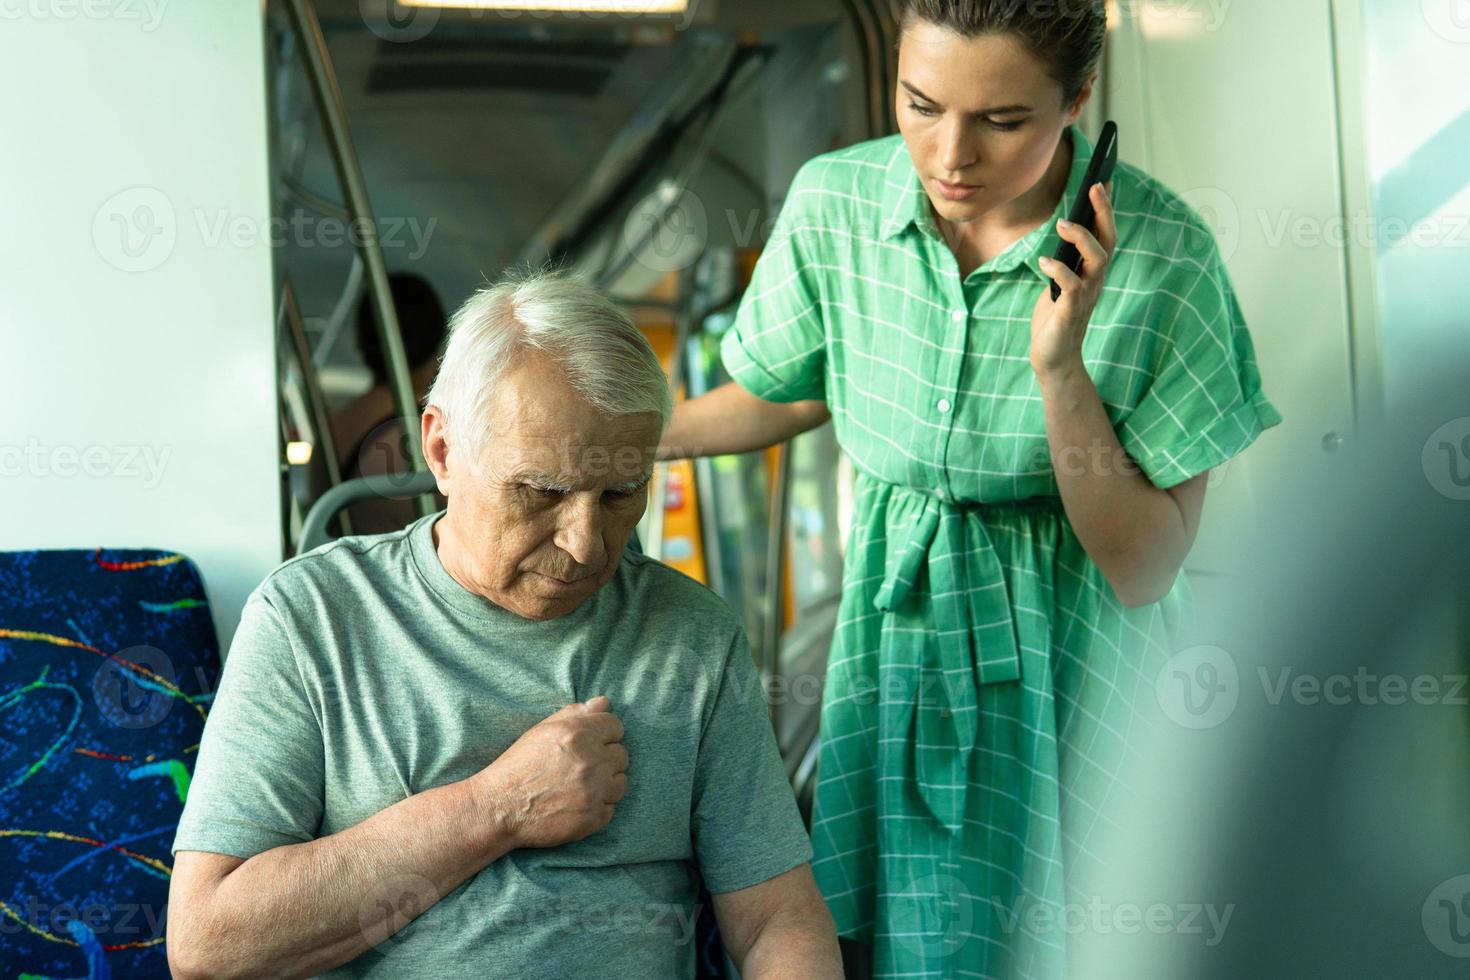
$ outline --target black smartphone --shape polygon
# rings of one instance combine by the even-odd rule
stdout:
[[[1068,220],[1089,230],[1096,234],[1094,210],[1091,201],[1091,189],[1094,184],[1106,184],[1111,180],[1118,156],[1118,129],[1116,123],[1111,120],[1105,123],[1076,199],[1068,216]],[[1064,240],[1053,258],[1080,275],[1083,263],[1082,257],[1076,246]],[[1053,280],[1051,287],[1051,296],[1054,302],[1060,298],[1061,286]]]

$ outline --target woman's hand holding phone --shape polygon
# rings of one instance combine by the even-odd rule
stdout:
[[[1096,185],[1092,192],[1098,230],[1096,236],[1084,227],[1066,222],[1059,222],[1058,231],[1063,240],[1075,245],[1083,258],[1081,275],[1054,259],[1042,258],[1042,269],[1060,288],[1060,299],[1053,301],[1049,290],[1043,290],[1033,313],[1031,336],[1031,360],[1034,371],[1041,374],[1075,366],[1081,362],[1082,342],[1089,322],[1102,291],[1106,270],[1118,240],[1116,221],[1111,201],[1111,185]]]
[[[1063,242],[1055,257],[1040,259],[1042,271],[1053,281],[1038,299],[1033,313],[1031,335],[1031,364],[1039,376],[1080,367],[1083,337],[1102,291],[1106,270],[1119,239],[1112,201],[1112,175],[1117,157],[1117,125],[1109,121],[1105,126],[1084,179],[1080,198],[1073,203],[1069,219],[1058,222],[1057,231]]]

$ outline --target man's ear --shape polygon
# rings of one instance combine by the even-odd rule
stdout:
[[[436,405],[427,406],[421,417],[421,440],[427,466],[434,475],[439,493],[446,497],[450,497],[452,482],[449,461],[450,449],[446,419],[442,411]]]

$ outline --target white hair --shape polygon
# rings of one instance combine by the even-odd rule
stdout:
[[[451,316],[447,346],[427,400],[444,414],[450,438],[478,460],[490,425],[489,412],[498,383],[522,352],[535,351],[548,355],[564,370],[571,386],[594,407],[609,416],[656,412],[666,426],[672,411],[672,396],[666,375],[646,338],[626,313],[580,276],[569,272],[542,271],[512,274],[478,290]]]

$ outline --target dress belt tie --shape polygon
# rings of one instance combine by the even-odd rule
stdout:
[[[1020,679],[1020,658],[1011,602],[1000,560],[983,522],[965,523],[965,507],[906,488],[895,488],[894,493],[913,493],[921,502],[908,531],[889,536],[884,579],[873,605],[891,615],[910,597],[922,563],[926,566],[934,611],[935,643],[925,642],[915,701],[915,723],[910,738],[918,794],[941,823],[956,835],[963,828],[969,761],[978,737],[979,686],[1012,682]],[[986,583],[972,589],[972,580]]]

